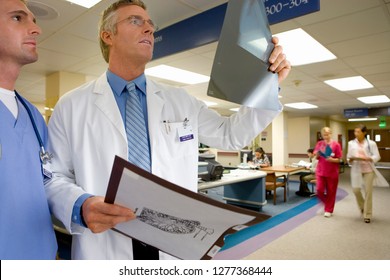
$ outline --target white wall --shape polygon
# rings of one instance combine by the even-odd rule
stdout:
[[[329,127],[331,128],[332,132],[332,139],[336,141],[338,141],[338,135],[341,134],[342,136],[342,149],[344,157],[345,157],[347,150],[346,151],[347,144],[346,146],[347,136],[347,125],[344,123],[330,120],[329,123]]]
[[[307,161],[308,159],[306,155],[307,153],[307,149],[311,148],[310,143],[310,117],[302,117],[298,118],[292,118],[288,119],[288,136],[289,134],[288,141],[288,154],[303,154],[303,157],[288,157],[288,164],[299,162],[301,160]]]
[[[317,142],[317,133],[320,132],[323,127],[327,126],[327,123],[325,119],[315,118],[310,118],[310,147],[313,148],[314,148]]]
[[[310,117],[303,117],[301,118],[292,118],[288,120],[288,136],[289,134],[288,143],[288,153],[299,154],[305,154],[310,147]]]
[[[262,147],[265,152],[267,153],[271,153],[272,151],[272,137],[273,139],[272,130],[272,123],[262,132],[264,133],[260,133],[258,137],[257,136],[256,141],[259,147]]]

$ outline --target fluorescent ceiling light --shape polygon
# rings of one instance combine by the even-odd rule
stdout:
[[[102,0],[65,0],[74,4],[76,4],[82,6],[86,8],[90,8]]]
[[[149,68],[145,70],[145,74],[149,76],[177,82],[185,84],[197,84],[207,82],[210,80],[210,77],[192,72],[173,67],[165,65],[161,65]]]
[[[360,101],[366,104],[386,103],[389,102],[390,102],[390,99],[385,95],[379,95],[377,96],[372,96],[362,97],[356,98]]]
[[[355,118],[351,119],[348,119],[349,122],[357,122],[370,121],[374,121],[378,119],[376,118]]]
[[[298,28],[293,30],[276,34],[274,36],[279,38],[280,45],[283,46],[283,51],[292,65],[295,66],[316,63],[336,59],[337,57],[317,41],[302,29]]]
[[[218,103],[209,101],[204,101],[207,106],[209,107],[218,105]]]
[[[311,109],[318,108],[318,106],[314,105],[304,102],[299,102],[297,103],[293,103],[285,104],[284,106],[293,108],[298,109]]]
[[[373,87],[374,86],[361,76],[354,76],[352,77],[323,81],[327,84],[341,91],[349,91],[362,89],[373,88]]]
[[[239,108],[231,108],[230,111],[237,112],[239,111]]]

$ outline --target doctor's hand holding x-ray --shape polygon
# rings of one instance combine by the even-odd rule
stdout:
[[[286,60],[286,56],[283,52],[283,50],[282,46],[278,45],[279,41],[278,37],[274,37],[273,36],[272,41],[275,45],[275,47],[273,51],[270,56],[269,61],[271,64],[269,70],[278,74],[278,80],[280,84],[286,77],[287,77],[291,70],[291,66],[290,61]]]
[[[128,159],[128,142],[126,135],[124,96],[127,82],[133,81],[141,95],[150,148],[150,169],[153,174],[192,191],[197,192],[197,176],[198,142],[221,149],[238,150],[245,146],[265,128],[282,111],[273,111],[241,107],[239,112],[229,117],[222,117],[182,89],[159,84],[144,76],[145,65],[152,59],[155,27],[142,1],[136,0],[120,0],[113,4],[103,13],[100,25],[100,44],[103,56],[108,63],[108,70],[100,77],[64,95],[57,104],[49,123],[49,145],[53,154],[53,179],[46,186],[50,207],[54,214],[73,235],[72,259],[132,259],[131,239],[109,230],[119,223],[135,219],[133,210],[117,205],[105,204],[103,197],[106,191],[115,155]],[[276,46],[270,56],[270,71],[278,73],[280,83],[286,78],[292,68],[276,38],[272,38]],[[189,141],[179,141],[175,135],[185,119],[192,128],[193,136]],[[170,123],[171,131],[167,131],[163,124],[167,119]]]

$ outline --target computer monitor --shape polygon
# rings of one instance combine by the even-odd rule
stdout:
[[[211,154],[200,154],[199,157],[199,161],[209,162],[208,163],[207,169],[208,173],[206,174],[202,174],[201,173],[200,178],[205,181],[212,181],[216,180],[221,179],[223,172],[224,169],[222,165],[215,160],[215,155]]]
[[[244,158],[244,154],[248,155],[247,156],[247,162],[250,161],[254,160],[253,159],[253,154],[252,150],[240,150],[240,162],[242,163]]]

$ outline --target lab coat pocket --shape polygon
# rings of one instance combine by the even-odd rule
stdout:
[[[389,183],[378,170],[375,169],[375,172],[376,176],[374,177],[373,186],[378,187],[389,187]]]
[[[198,146],[197,143],[197,136],[195,132],[190,124],[185,124],[182,122],[163,122],[160,127],[162,136],[158,144],[160,148],[161,152],[165,153],[169,158],[181,158],[190,155],[196,154]]]

